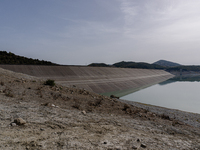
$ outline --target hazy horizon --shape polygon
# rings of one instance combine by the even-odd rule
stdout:
[[[196,0],[186,1],[188,0],[150,0],[143,0],[139,1],[129,0],[88,0],[84,1],[78,0],[74,1],[56,0],[36,0],[32,1],[22,0],[18,1],[12,0],[0,2],[1,21],[0,28],[0,50],[14,53],[18,55],[36,59],[45,60],[64,65],[87,65],[91,63],[102,63],[111,64],[122,61],[144,62],[153,63],[161,59],[178,63],[184,65],[200,65],[200,61],[199,57],[200,53],[200,45],[198,39],[200,39],[200,35],[198,32],[200,29],[200,1]]]

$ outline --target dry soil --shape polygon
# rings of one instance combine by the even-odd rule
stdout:
[[[2,69],[0,69],[0,149],[5,150],[58,150],[62,149],[67,150],[81,149],[108,150],[124,150],[137,149],[141,150],[146,149],[160,150],[179,149],[200,149],[200,132],[199,127],[192,124],[188,124],[180,119],[176,119],[175,115],[172,117],[165,113],[158,113],[147,108],[141,108],[132,104],[122,102],[116,99],[112,99],[108,97],[96,94],[77,87],[70,88],[57,84],[53,86],[44,85],[44,81],[34,77]],[[21,118],[26,121],[26,125],[17,125],[13,123],[15,118]],[[162,112],[162,107],[159,111]],[[179,114],[183,113],[180,110]],[[196,121],[198,120],[199,114]]]

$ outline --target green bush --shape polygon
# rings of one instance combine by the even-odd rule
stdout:
[[[51,86],[55,86],[55,84],[54,80],[47,79],[49,80],[46,80],[44,84],[47,85]]]

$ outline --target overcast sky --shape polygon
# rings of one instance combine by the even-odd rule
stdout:
[[[0,50],[13,52],[18,55],[46,60],[61,64],[70,65],[86,65],[94,62],[98,63],[103,62],[109,64],[121,61],[126,61],[145,62],[152,63],[158,60],[163,59],[186,65],[200,65],[200,0],[0,0]]]

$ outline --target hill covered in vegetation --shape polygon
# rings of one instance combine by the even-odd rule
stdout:
[[[133,68],[150,69],[161,69],[165,70],[169,72],[178,71],[188,72],[191,71],[200,72],[200,66],[196,65],[197,66],[192,65],[188,66],[180,65],[180,64],[164,60],[161,60],[151,64],[143,62],[133,62],[131,61],[127,62],[123,61],[115,63],[111,65],[103,63],[93,63],[88,65],[88,66],[97,67],[110,67],[129,68]],[[39,60],[37,59],[27,58],[23,56],[19,56],[14,54],[14,53],[4,51],[0,51],[0,64],[17,65],[58,65],[60,64],[56,64],[49,61]]]
[[[93,63],[88,65],[88,66],[99,67],[111,67],[126,68],[135,68],[150,69],[166,69],[165,67],[155,64],[151,64],[143,62],[130,62],[132,61],[128,62],[122,61],[121,62],[115,63],[111,65],[108,65],[104,63]]]
[[[171,67],[182,66],[180,64],[169,61],[163,60],[159,60],[159,61],[152,63],[158,65],[165,67]]]
[[[135,62],[129,62],[121,61],[123,62],[119,62],[112,65],[115,67],[128,68],[136,68],[151,69],[165,69],[165,68],[159,65],[155,64],[150,64],[143,62],[137,62],[139,63]]]
[[[93,63],[87,66],[100,67],[110,67],[127,68],[133,68],[150,69],[161,69],[170,72],[181,72],[179,71],[186,72],[200,72],[200,65],[181,65],[177,63],[175,63],[168,61],[160,61],[163,66],[156,63],[151,64],[143,62],[134,62],[128,61],[130,62],[120,61],[122,62],[115,63],[111,65],[108,65],[104,63]]]
[[[89,64],[88,66],[97,67],[109,67],[110,65],[103,63],[91,63],[93,64]]]
[[[28,58],[21,56],[16,55],[10,52],[9,53],[5,51],[0,51],[0,64],[4,64],[17,65],[58,65],[49,61],[40,60],[36,59]]]
[[[200,72],[200,66],[198,65],[192,65],[188,66],[184,66],[170,67],[165,70],[170,72],[171,71],[181,71],[179,70],[184,71],[191,71]]]

